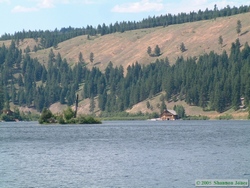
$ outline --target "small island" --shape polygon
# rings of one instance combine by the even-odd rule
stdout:
[[[91,116],[86,116],[82,115],[76,116],[76,112],[74,111],[69,107],[65,110],[64,110],[62,114],[53,114],[49,109],[45,108],[43,110],[39,119],[39,124],[57,124],[55,123],[62,124],[99,124],[103,123],[99,120]]]

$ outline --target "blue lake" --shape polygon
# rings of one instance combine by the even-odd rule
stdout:
[[[105,121],[101,125],[40,125],[36,122],[0,123],[0,188],[56,187],[65,188],[118,187],[134,188],[143,187],[154,188],[158,187],[169,188],[194,188],[196,179],[250,179],[250,121],[133,121]]]

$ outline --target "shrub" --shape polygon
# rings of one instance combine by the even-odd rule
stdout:
[[[69,106],[65,111],[64,109],[63,115],[64,113],[64,117],[66,120],[67,121],[73,118],[75,113],[74,112]]]
[[[46,123],[50,123],[51,122],[53,118],[53,114],[52,113],[49,109],[45,108],[44,108],[39,119],[39,123],[41,124]]]
[[[232,115],[230,114],[224,114],[226,115],[222,115],[217,118],[217,119],[222,120],[229,120],[234,119]]]
[[[59,124],[66,124],[65,119],[64,121],[63,115],[59,115],[58,117],[57,115],[57,120]]]

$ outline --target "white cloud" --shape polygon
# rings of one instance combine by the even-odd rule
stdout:
[[[195,6],[203,5],[207,3],[209,1],[207,0],[193,0],[189,1],[189,3]]]
[[[103,0],[29,0],[37,3],[33,5],[35,6],[30,7],[26,7],[24,6],[18,5],[13,8],[11,12],[15,13],[26,12],[31,12],[38,11],[42,9],[46,9],[55,7],[56,4],[73,4],[77,3],[90,4],[94,4],[98,3]],[[5,2],[9,2],[10,4],[10,0],[0,0],[0,3]]]
[[[10,3],[10,0],[0,0],[0,3]]]
[[[54,0],[36,0],[37,4],[31,7],[27,7],[19,5],[15,6],[12,10],[11,12],[13,13],[30,12],[39,11],[40,9],[47,8],[53,8],[54,6]]]
[[[164,5],[161,0],[156,0],[152,1],[148,0],[140,0],[142,1],[131,3],[127,3],[119,5],[116,5],[112,10],[112,12],[125,13],[132,13],[145,12],[156,11],[160,11],[164,9]]]
[[[15,6],[12,10],[13,13],[26,12],[32,12],[37,11],[39,10],[35,7],[30,7],[32,8],[25,7],[18,5],[19,6]]]
[[[66,4],[98,4],[103,3],[107,0],[58,0],[55,2]]]
[[[97,3],[93,0],[84,0],[83,3],[86,4],[94,4]]]
[[[37,7],[40,8],[50,8],[54,7],[54,0],[42,0],[38,3]]]

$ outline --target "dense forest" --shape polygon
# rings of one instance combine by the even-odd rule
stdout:
[[[75,102],[76,93],[80,93],[83,99],[90,98],[92,102],[97,98],[99,107],[103,112],[119,112],[129,108],[139,102],[152,97],[160,92],[165,91],[164,100],[184,100],[190,105],[200,106],[205,110],[215,110],[221,113],[231,107],[239,109],[241,96],[245,98],[245,104],[248,105],[250,100],[250,48],[247,42],[243,46],[238,38],[231,46],[231,51],[229,55],[225,51],[220,55],[213,52],[196,57],[191,57],[187,59],[180,57],[176,60],[175,64],[171,66],[167,58],[163,59],[157,59],[156,62],[146,65],[142,65],[137,62],[132,65],[127,67],[126,76],[124,73],[124,67],[115,67],[111,61],[102,73],[97,67],[88,70],[80,52],[78,62],[74,67],[70,67],[66,59],[62,59],[61,54],[54,54],[52,48],[49,55],[48,66],[46,67],[35,59],[31,58],[29,54],[18,49],[14,40],[8,48],[4,45],[0,48],[0,110],[5,109],[9,109],[11,102],[19,106],[25,106],[32,107],[41,112],[44,107],[48,107],[55,102],[71,105]]]
[[[250,10],[250,6],[232,7],[228,6],[220,10],[215,5],[213,10],[209,10],[207,9],[204,11],[199,10],[198,12],[182,13],[175,15],[169,14],[158,16],[149,17],[138,22],[132,21],[124,21],[119,23],[117,22],[113,24],[107,25],[103,24],[96,27],[89,25],[85,27],[81,28],[75,28],[71,27],[58,29],[57,28],[53,31],[46,30],[46,31],[41,30],[37,31],[20,31],[13,34],[8,34],[6,33],[0,37],[0,40],[14,40],[18,43],[26,38],[32,38],[40,43],[40,46],[37,47],[37,49],[53,47],[57,47],[58,43],[62,42],[75,37],[82,35],[86,35],[90,36],[112,34],[110,33],[121,32],[145,28],[151,28],[161,26],[165,27],[169,25],[180,24],[190,22],[194,22],[198,21],[203,20],[215,19],[219,17],[224,17],[249,12]]]

